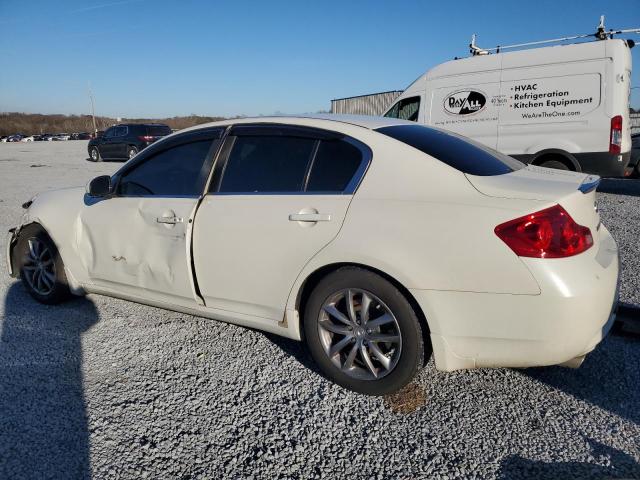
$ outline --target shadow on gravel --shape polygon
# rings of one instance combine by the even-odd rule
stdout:
[[[580,368],[572,369],[556,366],[524,369],[519,371],[529,377],[603,409],[640,425],[640,388],[638,390],[637,365],[640,360],[640,353],[637,348],[637,340],[625,338],[614,338],[609,336],[592,352],[588,355]]]
[[[640,196],[640,179],[602,179],[598,187],[598,192],[613,194],[636,196]]]
[[[89,456],[89,438],[83,388],[81,334],[98,321],[97,311],[91,301],[79,298],[57,306],[47,306],[39,304],[29,296],[21,284],[16,282],[7,291],[0,343],[0,478],[87,478],[91,476]]]
[[[293,357],[301,363],[306,368],[315,373],[322,375],[315,363],[306,349],[304,342],[297,341],[266,332],[260,331],[267,339],[282,350],[286,354]]]
[[[593,440],[586,439],[592,450],[591,454],[597,462],[608,464],[605,466],[584,462],[547,462],[530,460],[517,455],[511,455],[502,460],[498,476],[499,479],[507,480],[516,479],[554,480],[563,479],[626,479],[637,478],[640,474],[640,466],[631,455]]]

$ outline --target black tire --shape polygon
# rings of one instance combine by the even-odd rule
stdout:
[[[548,160],[543,162],[538,166],[549,168],[568,171],[570,169],[568,165],[562,161],[558,160]]]
[[[423,359],[431,354],[431,346],[427,345],[425,350],[422,332],[423,326],[408,300],[394,285],[382,277],[366,269],[355,267],[343,267],[323,278],[313,290],[306,304],[304,315],[304,332],[305,340],[311,355],[324,375],[334,382],[350,390],[369,395],[385,395],[399,390],[412,380],[423,365]],[[342,362],[342,358],[348,357],[345,351],[354,347],[348,346],[332,360],[322,342],[319,324],[323,305],[337,293],[347,289],[354,289],[370,293],[385,304],[397,321],[393,328],[399,328],[401,341],[399,354],[394,367],[385,372],[382,378],[360,379],[346,373],[334,361]],[[364,363],[360,355],[360,368],[365,369]],[[331,336],[331,340],[343,338]],[[373,316],[370,321],[376,320]]]
[[[19,269],[21,279],[25,287],[34,299],[43,304],[57,304],[69,299],[71,295],[65,273],[63,263],[56,246],[44,229],[36,224],[25,227],[20,233],[18,242],[14,250],[15,259]],[[46,262],[50,260],[53,265],[53,276],[52,285],[45,294],[34,289],[33,270],[29,261],[30,241],[34,240],[44,245],[49,253],[42,259]]]
[[[102,161],[102,158],[97,147],[91,147],[89,154],[90,154],[90,158],[95,162],[99,162]]]
[[[129,146],[127,150],[127,155],[128,159],[130,159],[134,157],[138,152],[138,151],[137,147],[133,146]]]

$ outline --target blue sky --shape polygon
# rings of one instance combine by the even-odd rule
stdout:
[[[308,112],[328,109],[332,98],[404,88],[429,67],[457,56],[466,56],[471,33],[478,33],[480,46],[523,42],[594,31],[600,14],[605,14],[607,28],[640,27],[640,0],[520,1],[453,2],[348,0],[296,1],[166,1],[162,0],[22,1],[0,0],[0,111],[19,111],[35,113],[88,113],[89,105],[86,92],[89,81],[96,97],[96,114],[126,117],[158,117],[193,114],[226,116]],[[634,36],[639,46],[632,50],[635,69],[631,85],[640,87],[640,35]],[[632,106],[640,108],[640,88],[633,90]]]

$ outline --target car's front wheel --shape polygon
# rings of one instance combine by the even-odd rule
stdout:
[[[132,159],[138,153],[138,149],[134,146],[130,146],[127,151],[128,157],[130,159]]]
[[[20,275],[23,283],[28,291],[37,301],[47,304],[57,304],[67,299],[70,294],[62,260],[55,245],[46,232],[39,225],[30,225],[20,232],[18,243],[15,248],[14,255],[18,255]]]
[[[92,161],[97,162],[101,161],[102,159],[100,155],[99,151],[97,147],[92,147],[90,150],[90,156],[92,160]]]
[[[389,281],[370,271],[355,267],[344,267],[324,277],[314,289],[306,305],[304,317],[304,331],[307,344],[311,354],[323,373],[330,379],[346,388],[369,395],[382,395],[397,391],[412,380],[422,365],[425,352],[421,323],[411,305],[402,293]]]

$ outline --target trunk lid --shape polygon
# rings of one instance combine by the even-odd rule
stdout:
[[[600,219],[596,203],[596,189],[600,179],[598,176],[568,171],[558,170],[528,165],[526,167],[507,174],[491,176],[477,176],[465,174],[469,182],[482,194],[492,197],[509,199],[532,200],[540,202],[540,209],[559,203],[571,216],[577,223],[590,228],[595,242],[598,236],[597,232],[600,227]]]

